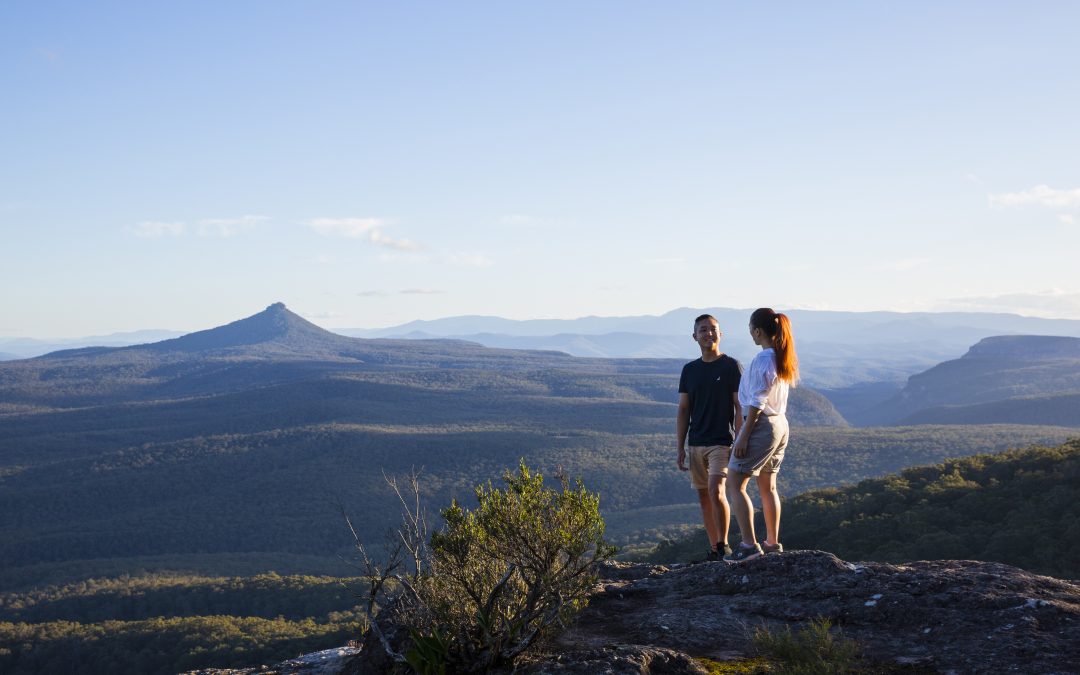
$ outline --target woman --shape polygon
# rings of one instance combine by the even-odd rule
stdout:
[[[763,349],[755,357],[741,379],[738,396],[745,418],[732,447],[727,486],[729,501],[740,531],[741,542],[725,560],[740,562],[783,550],[778,538],[780,515],[780,499],[776,489],[776,475],[783,460],[788,440],[788,424],[785,416],[789,389],[798,381],[798,362],[788,317],[769,308],[759,308],[750,317],[749,328],[752,340]],[[759,545],[755,539],[753,522],[753,506],[746,489],[751,476],[755,476],[762,499],[762,509],[767,532],[766,539]]]

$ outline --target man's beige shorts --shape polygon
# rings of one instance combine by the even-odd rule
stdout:
[[[706,489],[710,486],[708,476],[713,475],[726,476],[728,463],[730,458],[731,450],[730,446],[715,445],[711,446],[689,446],[688,450],[691,486],[695,489]]]

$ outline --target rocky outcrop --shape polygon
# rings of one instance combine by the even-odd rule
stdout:
[[[757,626],[772,628],[799,624],[817,617],[829,619],[848,637],[859,641],[866,655],[878,661],[917,665],[929,672],[981,673],[992,672],[1045,673],[1080,673],[1080,585],[1036,575],[1003,564],[968,561],[925,561],[899,565],[843,562],[831,554],[818,551],[798,551],[764,557],[737,565],[719,562],[673,567],[611,563],[604,569],[601,587],[573,627],[560,638],[557,646],[564,651],[592,650],[615,643],[658,647],[721,661],[750,655],[750,635]]]
[[[611,562],[602,567],[600,581],[588,607],[543,656],[522,664],[517,672],[532,675],[696,675],[706,672],[696,657],[722,661],[748,658],[752,653],[752,634],[756,628],[796,627],[816,618],[829,619],[845,636],[859,642],[866,657],[881,664],[908,665],[909,672],[1062,674],[1080,672],[1080,584],[1032,574],[1003,564],[968,561],[923,561],[900,565],[844,562],[825,551],[794,551],[737,564],[715,562],[670,566]],[[341,672],[385,672],[391,666],[373,639]],[[388,611],[385,629],[400,650],[405,632],[391,624]]]

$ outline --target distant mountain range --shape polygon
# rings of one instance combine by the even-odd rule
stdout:
[[[947,361],[911,377],[903,390],[873,407],[851,417],[860,424],[971,424],[1012,423],[1080,426],[1080,339],[1069,337],[1036,336],[997,336],[981,340],[959,359]]]
[[[159,341],[184,335],[182,331],[160,330],[140,330],[140,331],[116,333],[109,335],[62,339],[39,339],[22,337],[12,338],[0,337],[0,361],[29,358],[60,350],[92,346],[100,346],[115,347]]]
[[[902,384],[911,375],[963,354],[971,345],[986,337],[1005,335],[1052,335],[1080,337],[1080,321],[1041,319],[1008,314],[960,313],[839,312],[807,310],[790,310],[803,363],[805,384],[821,389],[841,389],[871,382]],[[693,318],[706,311],[717,317],[725,334],[722,349],[747,362],[756,350],[745,331],[750,309],[712,308],[680,308],[658,316],[588,317],[566,320],[544,319],[516,321],[497,317],[465,316],[415,321],[384,329],[346,329],[337,332],[352,337],[419,340],[458,339],[496,348],[559,351],[576,356],[602,358],[672,358],[684,360],[695,358],[698,352],[690,337]],[[123,346],[178,337],[178,332],[145,331],[63,341],[0,338],[0,359],[37,356],[54,350],[93,346]]]
[[[970,345],[986,337],[1010,334],[1080,336],[1080,321],[1044,319],[997,313],[921,313],[790,310],[807,385],[822,388],[841,388],[866,382],[902,382],[909,376],[964,353]],[[553,349],[580,356],[624,357],[692,358],[696,351],[690,337],[694,317],[706,312],[716,316],[726,336],[721,347],[741,360],[748,361],[756,349],[745,333],[751,309],[711,308],[680,308],[659,316],[591,317],[569,320],[511,320],[495,317],[467,316],[415,321],[389,328],[373,330],[342,330],[344,334],[367,337],[394,337],[408,339],[453,338],[472,341],[492,347]]]

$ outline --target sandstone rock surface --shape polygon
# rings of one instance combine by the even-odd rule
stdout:
[[[918,665],[930,672],[981,673],[1080,673],[1080,585],[1030,573],[1007,565],[973,561],[923,561],[900,565],[846,562],[821,551],[794,551],[737,564],[716,562],[668,567],[610,562],[603,570],[601,587],[573,627],[558,640],[560,650],[587,650],[614,643],[647,645],[720,660],[750,655],[749,635],[757,625],[771,628],[799,624],[817,617],[827,618],[847,636],[860,642],[866,654],[880,661]]]
[[[755,628],[797,627],[815,618],[828,618],[846,637],[858,640],[867,656],[881,664],[905,664],[914,672],[966,674],[985,673],[1080,674],[1080,584],[1032,574],[1004,564],[969,561],[921,561],[900,565],[846,562],[822,551],[792,551],[738,564],[715,562],[670,566],[609,562],[600,569],[600,580],[587,608],[542,657],[520,665],[517,672],[529,675],[698,675],[706,671],[693,658],[728,660],[752,656],[751,636]],[[388,672],[392,665],[371,635],[360,651],[338,670],[344,674]],[[392,610],[379,618],[396,649],[404,649],[407,632],[392,624]],[[264,673],[311,673],[280,666]]]

